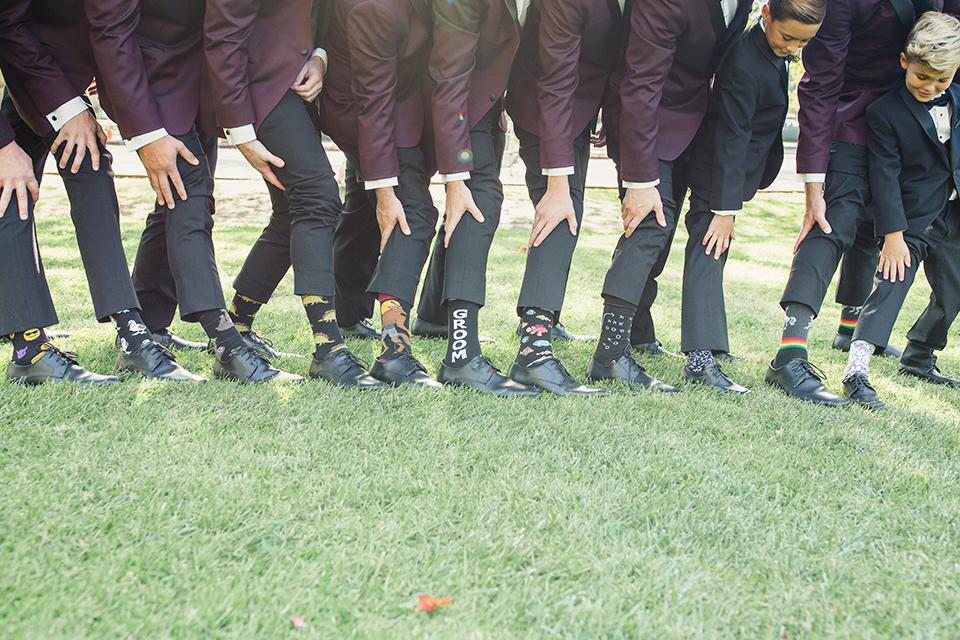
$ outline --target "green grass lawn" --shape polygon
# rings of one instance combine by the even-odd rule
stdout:
[[[763,385],[764,372],[778,342],[782,314],[778,304],[801,211],[797,202],[762,196],[742,215],[726,276],[731,348],[748,361],[726,367],[732,378],[754,390],[748,397],[723,397],[680,383],[682,360],[647,358],[650,373],[685,390],[679,397],[631,392],[620,386],[607,398],[502,400],[459,390],[394,390],[365,396],[319,383],[243,388],[231,383],[179,386],[135,379],[106,389],[0,384],[0,637],[472,638],[955,638],[960,636],[960,393],[897,376],[895,362],[874,359],[873,383],[890,408],[882,414],[804,406]],[[114,365],[113,329],[95,322],[62,193],[47,186],[39,210],[42,253],[69,347],[90,369],[109,373]],[[599,333],[600,285],[616,239],[616,200],[608,192],[589,192],[591,202],[609,217],[581,236],[562,319],[575,333]],[[523,268],[526,231],[506,228],[495,240],[481,330],[497,340],[484,351],[505,370],[514,355],[515,302]],[[307,353],[312,341],[289,277],[256,324],[281,350]],[[229,220],[230,208],[242,208],[244,189],[263,190],[251,182],[220,201],[224,213],[214,233],[227,288],[260,228]],[[654,310],[660,338],[672,351],[679,348],[681,229]],[[828,301],[811,334],[811,357],[826,370],[836,391],[846,356],[830,349],[839,309]],[[144,182],[120,181],[125,245],[132,260],[148,195]],[[891,341],[901,347],[929,292],[919,279]],[[593,343],[557,344],[557,354],[581,378]],[[413,348],[433,373],[445,349],[441,341],[416,341]],[[418,593],[451,597],[451,604],[429,615],[412,609]],[[210,376],[211,357],[194,353],[179,358],[190,370]],[[960,374],[960,353],[954,343],[940,357],[944,372]],[[352,341],[350,347],[369,362],[376,345]],[[305,376],[310,361],[304,358],[278,363]],[[176,323],[175,332],[201,340],[200,327]],[[291,616],[305,616],[306,628],[292,628]]]

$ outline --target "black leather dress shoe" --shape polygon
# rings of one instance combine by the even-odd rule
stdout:
[[[388,387],[387,384],[375,378],[368,373],[359,359],[348,348],[342,348],[331,352],[321,360],[312,359],[309,371],[309,376],[314,379],[324,379],[338,386],[363,390]]]
[[[239,332],[245,344],[255,350],[264,358],[270,360],[281,358],[297,358],[302,357],[298,354],[289,353],[278,351],[273,347],[273,343],[259,332],[252,331]],[[210,353],[215,354],[215,343],[213,339],[209,339],[205,349]]]
[[[121,351],[118,358],[117,365],[120,370],[140,373],[148,378],[172,381],[197,382],[206,382],[205,379],[186,370],[176,362],[174,356],[170,351],[153,341],[149,341],[144,345],[142,345],[136,353],[126,354]]]
[[[682,357],[663,348],[659,341],[653,341],[655,342],[645,343],[631,344],[634,353],[642,355],[650,355],[674,357]]]
[[[858,373],[845,377],[842,381],[842,389],[843,393],[851,402],[871,410],[881,410],[885,408],[884,404],[869,382],[867,374]]]
[[[745,362],[746,358],[732,354],[728,352],[714,352],[714,360],[724,362]]]
[[[426,321],[418,316],[412,322],[410,333],[414,336],[426,338],[435,338],[448,339],[448,326],[445,324],[438,324]]]
[[[304,379],[300,376],[281,371],[272,366],[270,362],[257,351],[248,345],[243,345],[229,360],[221,360],[220,355],[216,355],[213,368],[214,377],[221,379],[234,380],[244,384],[270,381],[297,382],[303,382]]]
[[[354,325],[338,327],[342,336],[347,337],[366,339],[381,339],[381,331],[377,329],[366,320],[361,320]]]
[[[557,395],[575,395],[598,396],[610,394],[608,390],[588,387],[580,384],[573,378],[558,359],[552,357],[542,363],[532,367],[526,367],[519,365],[515,360],[511,365],[508,371],[508,378],[522,385],[532,386]]]
[[[843,334],[837,333],[832,344],[832,348],[845,352],[849,352],[852,341],[852,336]],[[889,357],[899,359],[902,355],[902,351],[892,346],[888,345],[884,347],[875,346],[873,355],[880,357]]]
[[[370,375],[377,379],[393,386],[413,387],[417,388],[426,387],[443,387],[440,383],[429,376],[423,366],[415,357],[408,353],[403,353],[398,358],[382,361],[377,358],[370,370]]]
[[[850,404],[847,400],[829,391],[824,385],[825,374],[817,367],[808,361],[798,358],[788,362],[782,367],[778,369],[774,368],[772,360],[769,366],[765,378],[766,383],[779,388],[789,395],[801,400],[827,406],[844,407]]]
[[[175,335],[167,329],[162,329],[150,335],[153,341],[170,350],[203,350],[207,349],[207,344],[200,342],[194,342],[183,339]]]
[[[446,385],[466,387],[497,396],[537,396],[541,394],[541,389],[520,384],[504,375],[486,356],[479,354],[459,368],[447,366],[442,360],[438,369],[437,380]]]
[[[680,393],[679,389],[662,382],[648,375],[643,367],[630,355],[626,353],[610,364],[603,364],[591,357],[587,369],[587,378],[592,381],[611,380],[618,380],[637,390],[652,390],[667,393]]]
[[[424,338],[435,338],[447,340],[449,333],[447,324],[438,324],[426,321],[416,316],[413,321],[411,327],[411,335]],[[489,342],[494,342],[494,339],[488,336],[480,335],[477,340],[482,343]]]
[[[943,385],[949,387],[960,387],[960,380],[947,377],[943,375],[935,364],[931,364],[926,367],[917,367],[905,365],[901,363],[898,367],[898,373],[905,375],[911,376],[932,384]]]
[[[28,365],[20,365],[14,362],[10,362],[7,367],[7,378],[23,384],[36,385],[47,383],[65,382],[77,384],[103,385],[117,383],[122,380],[118,377],[100,375],[86,370],[79,366],[74,353],[62,351],[50,344],[46,343],[43,353],[36,361]]]
[[[685,379],[690,382],[707,386],[712,388],[720,393],[728,394],[732,393],[744,395],[750,392],[750,390],[730,380],[721,369],[720,365],[715,362],[707,366],[701,372],[693,372],[685,365],[683,369],[683,374]]]

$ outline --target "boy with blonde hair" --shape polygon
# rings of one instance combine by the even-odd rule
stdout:
[[[953,140],[953,133],[960,124],[960,89],[951,83],[960,63],[960,21],[945,14],[929,11],[919,19],[909,35],[900,63],[906,72],[904,83],[873,103],[867,110],[869,164],[875,232],[883,241],[875,287],[866,302],[855,331],[843,380],[843,392],[850,400],[872,410],[885,407],[868,380],[869,361],[876,345],[885,345],[921,261],[926,260],[925,274],[932,290],[930,308],[939,309],[943,315],[942,348],[946,342],[946,331],[960,310],[960,288],[957,277],[960,272],[960,202],[956,199],[960,183],[960,140]]]

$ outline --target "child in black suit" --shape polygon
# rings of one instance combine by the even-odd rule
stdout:
[[[825,14],[825,0],[770,0],[761,9],[762,20],[743,34],[716,76],[708,112],[695,143],[688,177],[691,189],[690,208],[685,220],[689,236],[686,248],[683,282],[681,349],[688,356],[683,376],[689,381],[707,385],[721,392],[748,393],[747,389],[729,380],[714,359],[713,354],[729,352],[723,290],[723,271],[733,231],[735,216],[759,189],[770,185],[779,173],[784,153],[781,133],[789,105],[787,60],[816,35]]]
[[[926,276],[932,290],[930,306],[943,314],[944,334],[960,310],[960,291],[956,279],[960,257],[960,203],[956,200],[960,183],[960,141],[954,134],[960,124],[960,89],[951,84],[960,63],[960,21],[946,14],[927,12],[919,19],[910,34],[900,63],[906,71],[905,82],[872,104],[867,111],[870,182],[876,234],[884,238],[875,286],[864,306],[853,337],[848,364],[844,372],[843,392],[851,401],[873,410],[885,407],[868,381],[868,365],[875,345],[885,345],[921,261],[926,260]],[[940,375],[933,360],[923,372],[900,364],[900,371],[933,382],[948,384],[955,382]]]

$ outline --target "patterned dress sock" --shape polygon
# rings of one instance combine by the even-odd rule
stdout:
[[[334,306],[334,295],[319,296],[315,295],[304,295],[302,301],[312,330],[315,349],[313,357],[318,361],[322,360],[333,351],[345,348],[344,341],[336,321]]]
[[[535,366],[553,357],[552,344],[552,331],[554,324],[555,315],[553,311],[537,308],[526,308],[521,311],[521,335],[516,362],[523,367],[530,367]]]
[[[842,306],[838,330],[838,334],[849,336],[853,336],[862,308],[863,307],[856,307]]]
[[[409,317],[412,305],[404,301],[385,295],[381,295],[377,297],[380,303],[382,330],[382,350],[377,359],[383,361],[394,359],[405,353],[412,353],[409,329]]]
[[[700,373],[706,368],[714,364],[714,358],[711,350],[698,350],[687,353],[687,368],[693,373]]]
[[[9,337],[13,345],[14,352],[12,361],[17,364],[23,366],[29,365],[36,361],[43,353],[47,340],[46,334],[42,328],[35,328],[12,334]]]
[[[848,363],[843,373],[843,379],[856,374],[862,374],[867,375],[869,372],[869,365],[871,357],[874,352],[874,345],[862,340],[853,340],[849,353]]]
[[[125,309],[110,315],[113,322],[119,338],[120,348],[122,352],[129,355],[138,352],[142,345],[152,339],[137,310]]]
[[[197,314],[201,325],[208,337],[214,340],[217,356],[223,361],[231,359],[239,349],[245,345],[243,340],[228,313],[225,309],[214,309]]]
[[[227,310],[237,330],[241,332],[252,331],[252,327],[256,315],[264,303],[254,300],[239,293],[235,293],[233,300],[230,303]]]
[[[793,303],[788,305],[785,311],[785,317],[783,331],[779,349],[774,360],[774,367],[778,369],[794,359],[808,360],[807,342],[808,334],[815,315],[811,307],[798,303]]]
[[[636,305],[632,305],[628,302],[611,296],[605,298],[600,338],[593,358],[603,365],[611,364],[625,354],[628,348],[633,318],[636,312]]]
[[[446,355],[444,361],[447,366],[454,367],[461,367],[481,353],[478,331],[478,318],[480,305],[472,302],[454,299],[447,301],[449,335]]]

